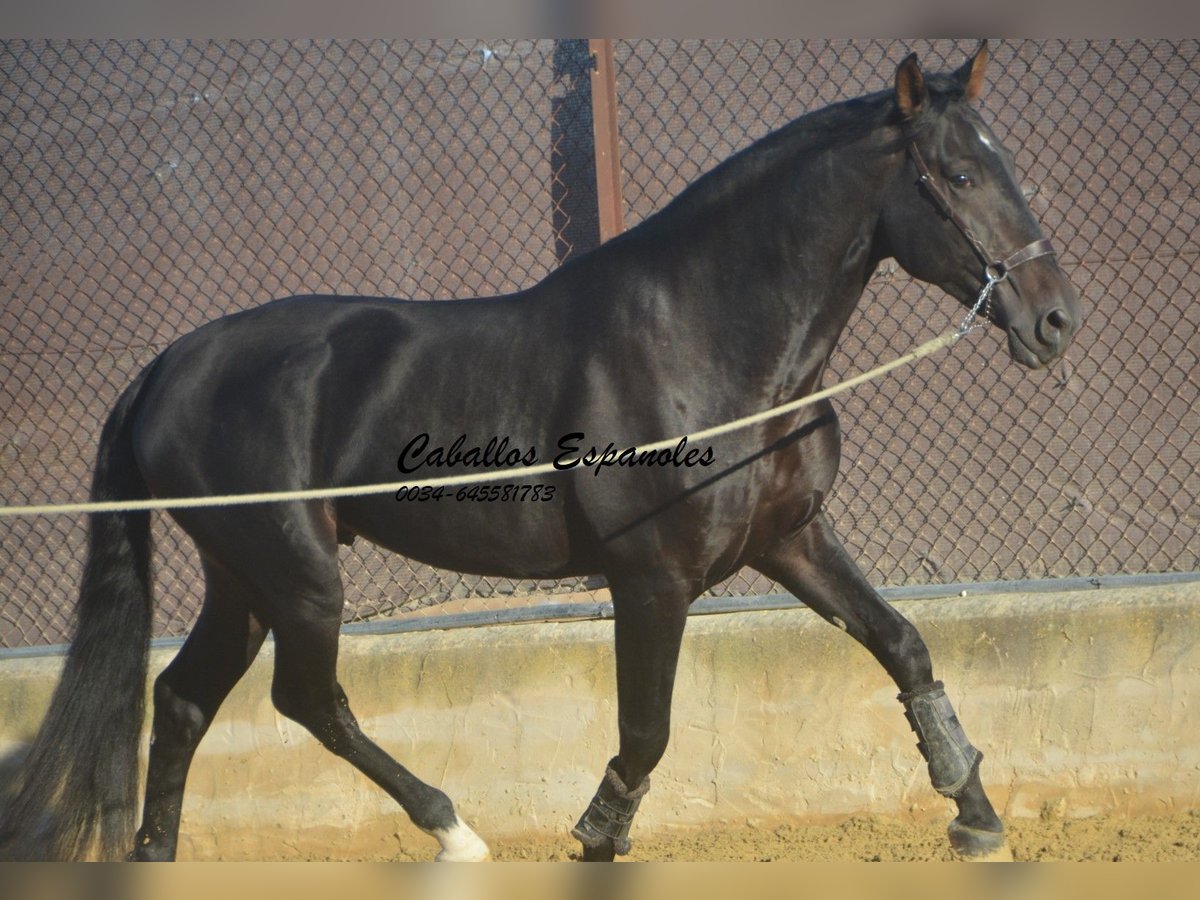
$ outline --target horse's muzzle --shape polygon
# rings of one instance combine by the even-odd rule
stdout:
[[[1008,329],[1011,356],[1015,361],[1033,369],[1043,368],[1060,357],[1069,345],[1077,328],[1077,321],[1063,307],[1056,307],[1040,316],[1028,331],[1013,327]]]
[[[1031,369],[1040,369],[1052,363],[1063,355],[1080,327],[1081,314],[1078,294],[1056,264],[1038,271],[1014,273],[1008,286],[1012,290],[1012,281],[1019,280],[1019,290],[1000,299],[1001,324],[1008,336],[1010,354],[1013,360]],[[1037,298],[1040,302],[1030,303],[1028,298]]]

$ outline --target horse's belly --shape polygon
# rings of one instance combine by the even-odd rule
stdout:
[[[483,485],[420,494],[411,500],[407,492],[402,498],[338,504],[339,526],[373,543],[417,561],[440,568],[469,573],[516,578],[553,578],[582,573],[579,560],[573,560],[562,508],[556,485],[527,483],[520,485]]]

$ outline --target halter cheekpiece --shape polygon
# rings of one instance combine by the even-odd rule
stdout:
[[[1049,238],[1039,239],[1003,258],[989,252],[963,218],[954,210],[949,198],[937,182],[914,141],[908,144],[908,151],[919,174],[918,185],[925,189],[941,213],[954,224],[967,240],[984,267],[983,271],[984,283],[976,303],[959,327],[959,333],[964,334],[976,327],[975,319],[982,312],[986,314],[988,301],[995,285],[1004,281],[1013,268],[1035,259],[1057,253]]]

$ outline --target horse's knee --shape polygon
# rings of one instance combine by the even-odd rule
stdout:
[[[884,620],[875,624],[864,644],[894,679],[902,690],[911,690],[918,686],[932,681],[932,661],[926,645],[918,630],[904,617],[893,610]]]
[[[621,775],[635,786],[654,769],[665,753],[669,741],[670,725],[668,720],[650,725],[634,725],[624,721],[620,721],[620,751],[617,760]]]
[[[925,642],[917,628],[905,618],[897,614],[886,630],[885,636],[889,649],[894,657],[918,664],[924,663],[929,660],[929,654]]]

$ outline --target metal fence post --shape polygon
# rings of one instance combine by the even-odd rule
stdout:
[[[624,231],[624,223],[615,74],[612,39],[589,39],[589,48],[596,64],[592,72],[592,101],[600,239],[603,242]]]

